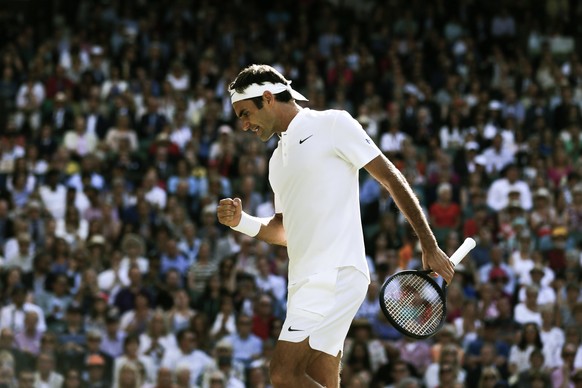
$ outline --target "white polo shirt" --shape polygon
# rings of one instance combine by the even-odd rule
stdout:
[[[354,266],[369,278],[369,272],[366,260],[360,213],[358,170],[382,153],[356,120],[346,112],[337,110],[315,111],[305,108],[298,113],[283,134],[270,160],[269,178],[274,194],[275,212],[283,214],[283,223],[286,235],[289,259],[289,280],[290,284],[314,274],[345,266]]]

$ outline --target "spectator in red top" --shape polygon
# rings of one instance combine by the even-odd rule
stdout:
[[[429,209],[429,213],[430,221],[440,245],[444,243],[446,236],[450,230],[456,230],[459,228],[461,220],[461,210],[459,205],[452,201],[452,186],[448,183],[441,183],[437,189],[437,201],[431,205]]]
[[[273,312],[273,302],[271,297],[266,294],[261,294],[256,299],[254,307],[254,314],[252,318],[252,333],[264,340],[268,339],[272,327],[272,323],[275,319]]]

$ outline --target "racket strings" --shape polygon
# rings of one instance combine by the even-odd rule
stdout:
[[[423,336],[436,332],[439,328],[444,317],[445,308],[443,299],[439,291],[434,285],[421,276],[413,275],[406,275],[402,276],[395,276],[386,286],[384,292],[384,304],[386,309],[396,324],[413,335]]]

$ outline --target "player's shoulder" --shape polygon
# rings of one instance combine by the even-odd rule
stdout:
[[[313,122],[317,122],[319,127],[326,128],[334,132],[340,128],[345,129],[349,129],[357,127],[357,121],[352,117],[350,113],[344,110],[330,109],[326,110],[316,111],[312,110],[308,113],[313,115],[312,118]]]
[[[350,113],[344,110],[332,109],[320,110],[316,110],[305,108],[302,113],[307,117],[333,120],[342,119],[353,119]]]

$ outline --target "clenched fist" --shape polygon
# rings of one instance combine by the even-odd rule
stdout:
[[[240,198],[226,198],[221,200],[220,199],[217,209],[217,216],[220,223],[230,227],[235,227],[240,223],[242,212],[242,203]]]

